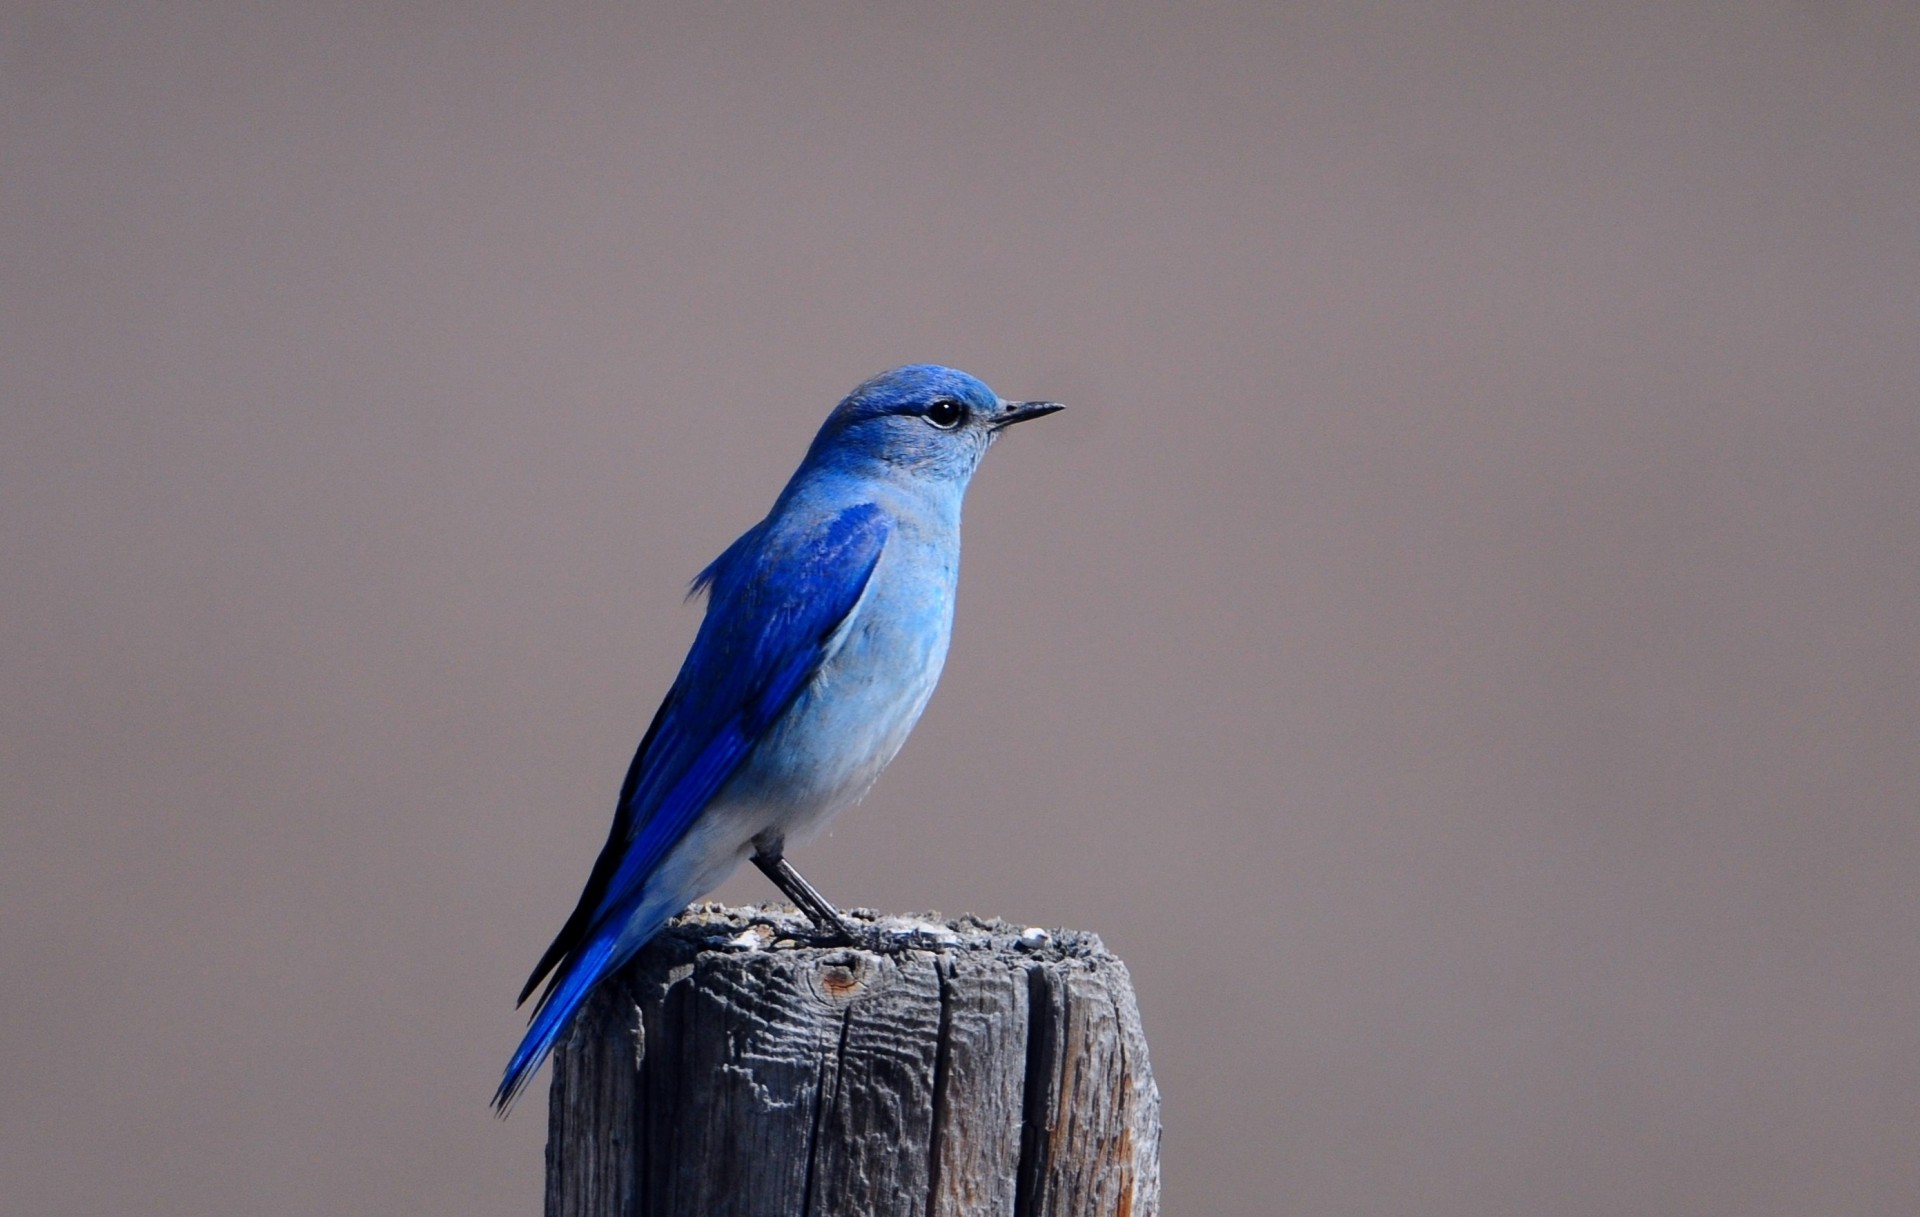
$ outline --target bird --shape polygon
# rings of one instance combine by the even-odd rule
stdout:
[[[677,914],[751,859],[823,933],[854,942],[855,930],[786,860],[785,851],[810,839],[833,814],[860,800],[904,743],[935,689],[950,644],[959,562],[963,497],[982,457],[1008,427],[1064,409],[1060,402],[1002,400],[980,379],[950,367],[916,363],[881,373],[860,384],[833,408],[769,512],[696,576],[687,595],[707,597],[704,617],[682,666],[645,732],[618,794],[612,825],[575,908],[527,980],[516,1005],[546,983],[491,1103],[504,1116],[589,996]]]

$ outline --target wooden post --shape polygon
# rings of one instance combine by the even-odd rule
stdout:
[[[550,1104],[546,1206],[547,1217],[840,1217],[1017,1215],[1023,1217],[1153,1216],[1158,1210],[1159,1103],[1127,969],[1091,933],[1034,931],[970,918],[939,923],[881,919],[881,928],[922,927],[903,950],[883,952],[808,946],[805,922],[792,912],[706,905],[679,919],[589,1002],[556,1052]]]

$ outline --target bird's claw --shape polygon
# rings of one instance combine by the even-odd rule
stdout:
[[[817,931],[821,937],[814,940],[822,945],[848,946],[875,954],[890,955],[916,950],[941,950],[956,945],[960,939],[947,927],[938,923],[895,917],[890,917],[880,921],[852,920],[842,916],[837,928],[819,927]]]

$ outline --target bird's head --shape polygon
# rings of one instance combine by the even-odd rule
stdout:
[[[1011,402],[1001,399],[982,381],[961,371],[935,365],[908,365],[879,374],[856,387],[833,411],[815,438],[807,459],[810,465],[891,473],[964,485],[1000,432],[1012,424],[1061,410],[1061,404],[1043,401]]]

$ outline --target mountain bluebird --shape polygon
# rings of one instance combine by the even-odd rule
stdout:
[[[681,670],[645,733],[619,794],[613,824],[576,907],[523,988],[520,1001],[551,976],[493,1100],[504,1113],[596,985],[626,962],[672,917],[751,858],[818,926],[845,939],[854,936],[839,915],[784,859],[785,848],[811,837],[833,813],[859,800],[901,746],[931,695],[948,649],[957,580],[962,497],[984,453],[1007,426],[1062,409],[1056,402],[1004,402],[978,379],[950,368],[918,364],[888,371],[860,385],[833,410],[769,513],[695,578],[692,591],[708,594],[706,614]]]

